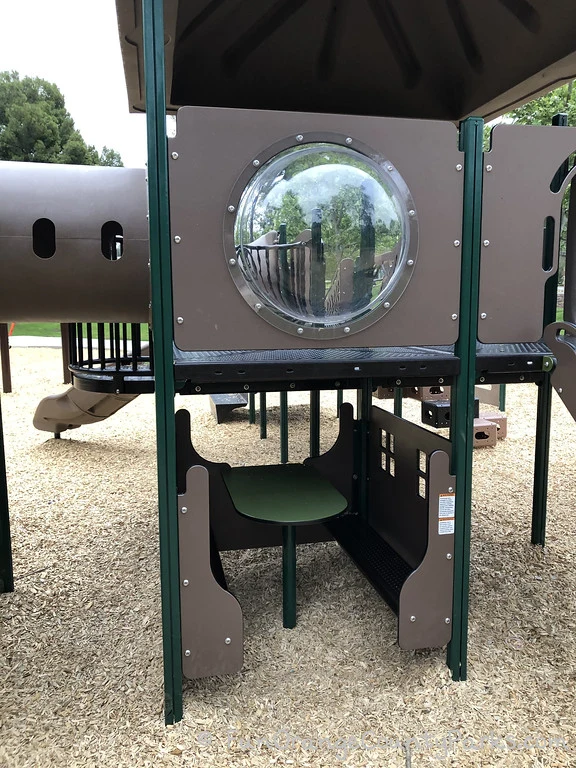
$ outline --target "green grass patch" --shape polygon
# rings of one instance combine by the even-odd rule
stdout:
[[[12,335],[15,336],[55,337],[61,337],[60,323],[16,323],[13,330]],[[148,339],[148,325],[141,325],[141,337],[143,341]],[[109,324],[105,324],[105,337],[109,339]],[[128,338],[131,339],[131,329],[129,325],[128,330]],[[95,336],[96,330],[95,325],[93,325],[93,333]],[[86,325],[84,325],[84,335],[86,335]]]

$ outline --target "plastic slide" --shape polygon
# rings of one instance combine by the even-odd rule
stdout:
[[[71,387],[62,394],[48,396],[42,399],[37,408],[34,416],[33,423],[35,428],[57,434],[67,430],[102,421],[115,413],[139,395],[119,395],[84,391]]]

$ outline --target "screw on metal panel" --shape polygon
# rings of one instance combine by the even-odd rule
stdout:
[[[449,487],[448,490],[449,493],[453,493],[454,489],[453,487]]]
[[[249,390],[249,385],[247,384],[245,384],[243,388],[244,388],[245,391]]]
[[[177,160],[179,156],[177,152],[173,151],[171,154],[172,159]]]
[[[255,305],[255,309],[256,311],[260,311],[262,308],[262,304],[260,303],[256,303]]]
[[[347,326],[343,328],[344,332],[345,334],[346,332],[346,334],[350,332],[350,327]]]
[[[487,172],[491,172],[493,168],[493,166],[489,164],[487,165],[486,166],[486,170]]]
[[[460,240],[455,239],[453,242],[454,247],[459,247],[461,243],[460,244]]]
[[[291,389],[294,389],[296,385],[294,384],[296,383],[291,382],[293,383],[289,383],[291,384],[289,385]]]
[[[388,171],[393,171],[394,169],[394,167],[390,164],[386,166]]]
[[[174,242],[177,243],[177,244],[181,242],[181,237],[177,235],[175,236],[174,237]]]
[[[384,308],[388,309],[389,307],[390,309],[390,302],[385,302],[384,304]]]
[[[177,322],[178,324],[182,324],[184,323],[184,319],[181,317],[177,317]]]
[[[235,206],[233,205],[229,205],[227,208],[228,212],[233,213],[235,210]]]
[[[447,553],[446,555],[446,559],[449,560],[453,559],[452,558],[452,554],[451,553]]]
[[[480,316],[481,319],[485,319],[487,318],[487,314],[484,312],[482,312]]]
[[[303,137],[304,138],[302,134],[299,134],[295,137],[298,142],[299,142],[303,141]]]
[[[444,380],[441,376],[438,380],[439,385],[444,383]]]
[[[416,617],[412,615],[411,617],[410,615],[410,622],[412,622],[412,623],[416,621]]]
[[[481,382],[479,383],[484,383],[485,381],[485,377],[481,376],[483,377],[480,377],[479,381]]]
[[[355,372],[360,372],[360,370],[361,370],[359,366],[355,366],[354,369]]]
[[[115,392],[116,395],[119,395],[120,394],[120,390],[118,389],[116,389]]]
[[[188,579],[184,579],[182,583],[184,587],[189,585],[189,581]]]
[[[453,315],[452,313],[451,319],[455,321],[456,319],[457,321],[458,315],[454,313]]]
[[[191,655],[191,651],[189,650],[185,650],[185,656],[189,657]]]
[[[524,381],[525,379],[524,375],[520,375],[519,379],[520,381]]]
[[[408,216],[410,217],[414,217],[416,212],[415,211],[415,210],[410,209],[408,212]]]
[[[252,164],[254,167],[258,167],[260,165],[260,161],[256,159],[254,160],[253,160]]]
[[[231,639],[230,637],[226,637],[225,640],[225,644],[229,645],[231,643]]]
[[[527,361],[527,366],[531,366],[533,365],[533,361]]]
[[[236,259],[232,258],[230,259],[229,260],[229,264],[233,266],[236,264]]]
[[[463,165],[459,163],[455,166],[457,171],[462,171],[463,167]]]
[[[490,241],[487,239],[486,238],[483,242],[483,244],[486,248],[487,247],[490,245]]]
[[[352,144],[353,139],[351,137],[347,137],[345,141],[345,143],[349,145]]]
[[[561,387],[559,387],[557,391],[558,391],[559,395],[560,394],[563,392],[563,388]]]
[[[201,392],[202,387],[198,385],[195,387],[195,391],[197,392]]]
[[[188,511],[186,506],[183,506],[181,509],[181,513],[184,514],[188,513],[186,512]]]
[[[397,379],[395,383],[397,384],[395,385],[399,385],[397,386],[401,385],[401,379]]]
[[[358,475],[357,474],[353,474],[352,478],[353,480],[357,480],[358,479]]]
[[[414,260],[411,259],[407,261],[407,265],[409,266],[413,266],[414,264]]]
[[[447,617],[446,619],[445,617],[445,624],[451,624],[451,619]]]
[[[299,327],[297,330],[298,335],[303,333],[303,328]]]

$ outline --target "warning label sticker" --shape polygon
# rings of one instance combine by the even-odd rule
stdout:
[[[455,496],[454,492],[449,494],[440,494],[439,498],[438,519],[439,517],[438,528],[439,535],[454,534],[455,501]]]

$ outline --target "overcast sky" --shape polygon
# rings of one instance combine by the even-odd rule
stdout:
[[[129,114],[118,35],[114,0],[0,0],[0,71],[15,70],[22,75],[37,76],[57,84],[65,97],[67,108],[86,142],[95,145],[99,152],[104,145],[119,151],[126,166],[143,166],[146,161],[146,135],[145,116]]]

